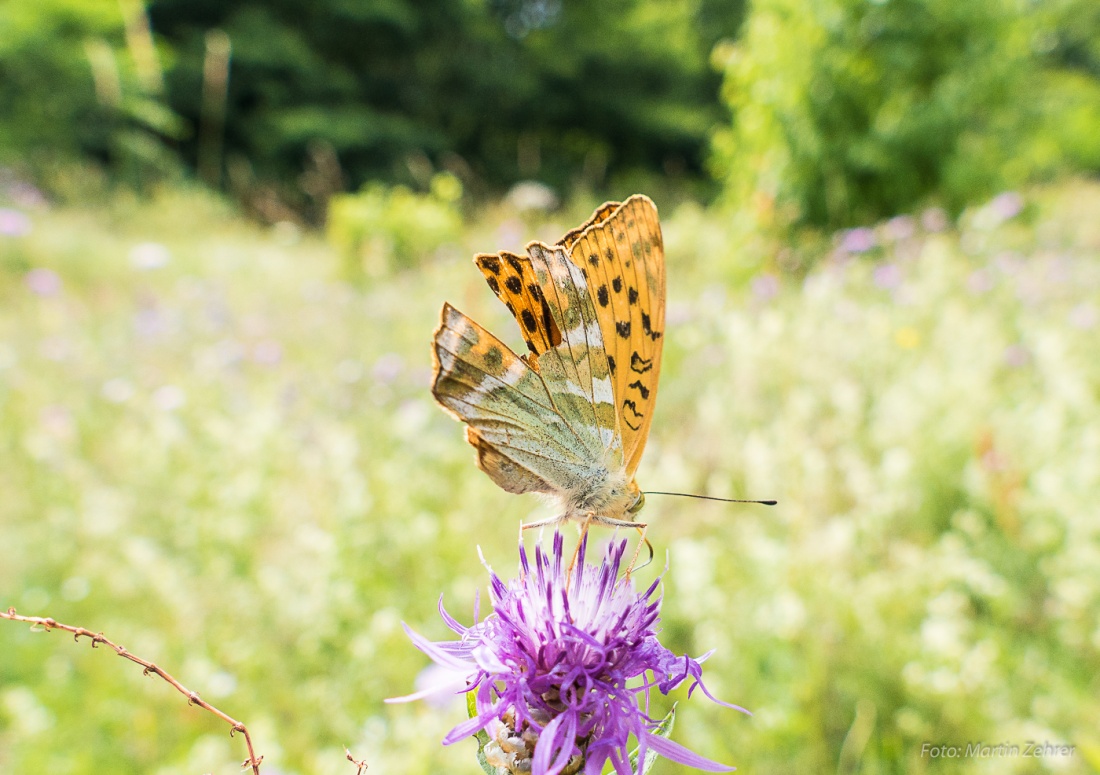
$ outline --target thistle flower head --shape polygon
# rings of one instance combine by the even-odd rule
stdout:
[[[701,683],[701,658],[677,657],[657,640],[660,578],[643,593],[636,592],[632,579],[618,577],[627,541],[608,545],[601,564],[586,564],[584,541],[572,573],[563,564],[563,538],[555,533],[551,555],[536,547],[533,566],[520,546],[520,576],[507,583],[490,571],[491,614],[467,629],[440,607],[441,616],[461,640],[435,643],[407,630],[415,645],[436,662],[466,676],[467,691],[474,693],[470,719],[452,729],[443,742],[448,745],[483,730],[491,737],[482,754],[500,772],[529,772],[535,775],[598,775],[609,759],[618,775],[632,774],[628,750],[629,738],[637,740],[639,773],[654,753],[709,772],[732,769],[696,754],[657,733],[660,722],[647,715],[651,688],[667,693],[686,680],[716,702]],[[416,699],[430,694],[430,690],[403,699]]]

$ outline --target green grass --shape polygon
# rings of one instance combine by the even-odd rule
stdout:
[[[663,638],[673,649],[697,654],[715,648],[704,674],[713,693],[755,711],[751,719],[695,699],[681,703],[674,739],[747,773],[1086,773],[1100,770],[1100,309],[1100,186],[1069,183],[1029,193],[1024,213],[1000,223],[993,207],[973,208],[954,229],[891,240],[884,224],[871,254],[823,256],[804,279],[733,286],[739,258],[722,215],[686,205],[664,214],[670,285],[666,355],[652,439],[638,476],[643,488],[780,499],[775,509],[652,498],[645,513],[660,558],[668,551]],[[514,568],[518,522],[542,511],[535,500],[506,495],[476,469],[459,425],[435,407],[429,393],[429,338],[444,298],[517,345],[519,335],[468,259],[474,251],[518,247],[529,237],[553,238],[586,216],[583,206],[555,223],[525,224],[498,207],[470,221],[461,239],[410,271],[348,283],[338,257],[318,237],[251,225],[208,196],[176,190],[145,203],[116,198],[95,205],[33,210],[29,235],[0,238],[0,605],[102,631],[249,725],[269,773],[349,773],[342,746],[369,760],[372,773],[478,773],[472,740],[444,750],[438,742],[464,709],[381,703],[409,691],[427,660],[409,644],[400,623],[443,639],[436,599],[466,623],[485,577],[475,546],[502,575]],[[0,621],[0,772],[233,773],[245,750],[218,721],[103,649]],[[1076,745],[1072,758],[929,759],[921,743],[1018,743],[1031,739]],[[37,295],[27,285],[52,280],[61,279],[55,295]],[[654,772],[682,771],[663,761]]]

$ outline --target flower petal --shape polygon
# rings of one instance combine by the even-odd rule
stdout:
[[[727,766],[701,756],[681,745],[665,738],[649,733],[644,733],[645,741],[647,746],[662,756],[678,763],[702,770],[716,772],[727,772],[736,771],[735,767]]]
[[[555,717],[542,731],[536,744],[532,765],[532,775],[558,775],[567,764],[572,756],[576,738],[576,717],[574,713],[565,712]]]
[[[476,665],[470,662],[459,659],[448,650],[441,647],[442,644],[437,644],[424,638],[403,623],[403,628],[416,647],[427,655],[435,662],[456,672],[465,669],[472,674],[476,672]]]

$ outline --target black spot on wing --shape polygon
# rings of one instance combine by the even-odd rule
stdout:
[[[487,283],[491,289],[495,294],[499,296],[500,292],[500,287],[496,277],[487,277]]]
[[[623,285],[622,281],[621,276],[613,279],[612,284],[615,293],[621,293]]]
[[[601,307],[606,307],[609,303],[609,296],[606,284],[599,286],[597,294],[598,301]]]
[[[588,256],[588,262],[594,267],[598,267],[599,263],[599,257],[594,252]]]
[[[521,314],[522,322],[525,329],[529,332],[534,332],[537,328],[537,322],[530,310],[524,309]]]
[[[652,359],[642,358],[637,351],[632,353],[631,360],[631,370],[637,373],[646,373],[652,369]]]
[[[616,331],[621,338],[626,339],[630,338],[631,326],[631,321],[621,321],[616,323]]]
[[[505,260],[517,274],[522,275],[523,271],[522,263],[516,256],[510,255],[505,255]]]
[[[632,305],[636,304],[639,296],[637,289],[633,287],[628,288],[628,302]]]
[[[610,355],[607,355],[607,359],[609,368],[610,375],[614,375],[616,370],[616,366],[614,357]]]
[[[544,330],[548,333],[554,330],[554,324],[549,305],[544,299],[542,299],[541,310]]]
[[[523,288],[522,283],[519,277],[513,275],[506,278],[505,285],[511,293],[518,294],[522,292]]]
[[[635,402],[629,399],[624,399],[623,404],[622,417],[627,426],[636,432],[640,429],[644,416],[638,412]]]
[[[499,275],[501,268],[500,260],[496,257],[486,257],[481,259],[481,265],[495,275]],[[494,282],[490,278],[490,283]]]
[[[630,383],[628,387],[636,389],[639,391],[643,400],[648,400],[651,391],[639,380]]]

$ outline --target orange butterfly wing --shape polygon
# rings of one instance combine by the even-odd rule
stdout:
[[[561,332],[554,322],[548,305],[541,289],[529,256],[521,256],[505,251],[495,254],[479,254],[475,256],[475,263],[482,272],[490,288],[507,307],[521,327],[525,342],[532,353],[536,356],[560,344],[562,340]]]
[[[637,468],[646,444],[654,410],[660,370],[665,319],[666,282],[663,243],[656,207],[648,197],[636,194],[621,204],[609,202],[597,210],[590,221],[565,235],[559,243],[570,251],[570,258],[584,273],[594,302],[612,377],[614,394],[619,414],[626,473],[632,476]]]

